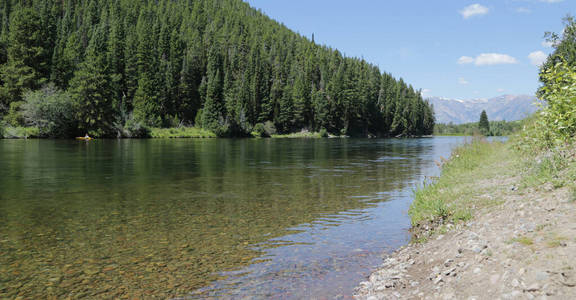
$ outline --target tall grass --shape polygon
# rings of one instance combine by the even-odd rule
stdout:
[[[217,138],[216,134],[208,130],[200,128],[194,127],[181,127],[179,128],[152,128],[150,134],[151,138]]]

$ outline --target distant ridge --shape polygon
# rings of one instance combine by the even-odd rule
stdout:
[[[462,100],[463,99],[454,99],[439,97],[432,97],[427,100],[433,105],[437,123],[442,123],[446,124],[451,122],[455,124],[459,124],[473,122],[478,122],[481,111],[486,110],[489,120],[494,121],[498,121],[502,120],[511,121],[523,119],[538,110],[538,106],[535,104],[537,100],[536,96],[526,95],[504,95],[488,99],[483,98]]]

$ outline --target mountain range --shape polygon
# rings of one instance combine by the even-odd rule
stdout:
[[[458,124],[474,122],[478,122],[482,110],[486,110],[486,112],[490,121],[501,121],[499,120],[513,121],[523,119],[538,110],[538,106],[536,105],[537,99],[535,96],[527,95],[504,95],[488,99],[484,98],[461,100],[463,99],[454,99],[439,97],[431,97],[427,100],[433,105],[436,118],[436,123],[450,123]]]

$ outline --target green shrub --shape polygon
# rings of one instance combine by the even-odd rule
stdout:
[[[37,127],[41,136],[54,137],[71,137],[78,133],[76,128],[78,128],[76,118],[77,106],[68,93],[57,89],[54,85],[49,85],[38,91],[29,91],[24,94],[24,101],[21,107],[22,115],[27,125]]]
[[[560,62],[553,66],[542,71],[541,76],[547,84],[541,87],[539,91],[540,96],[546,101],[547,105],[542,111],[540,115],[544,126],[539,129],[543,131],[540,136],[544,138],[549,142],[562,142],[574,137],[576,130],[576,67],[570,66],[564,62]]]
[[[267,136],[264,128],[264,124],[262,123],[257,123],[254,127],[252,132],[252,136],[257,137],[270,137],[268,136]]]
[[[199,109],[196,114],[194,122],[194,126],[199,128],[200,127],[202,126],[203,118],[203,110],[201,109]]]
[[[8,114],[6,116],[6,122],[13,127],[17,127],[25,125],[25,121],[22,112],[22,107],[24,103],[24,101],[16,101],[10,103],[9,108]]]
[[[265,123],[257,123],[254,127],[252,131],[252,135],[255,137],[271,137],[271,136],[276,134],[278,132],[277,131],[274,124],[270,121],[266,121]]]
[[[329,137],[328,131],[324,128],[320,129],[319,133],[320,137],[325,138]]]
[[[41,136],[39,128],[35,127],[20,127],[22,126],[15,127],[9,126],[4,129],[4,138],[37,138]]]
[[[145,125],[141,122],[134,119],[133,114],[128,114],[128,116],[119,121],[114,124],[114,128],[116,132],[118,138],[143,138],[150,137],[151,133],[150,128]]]

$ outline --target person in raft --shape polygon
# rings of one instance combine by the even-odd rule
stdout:
[[[88,133],[86,133],[84,138],[86,139],[90,139],[90,135],[89,137]]]

